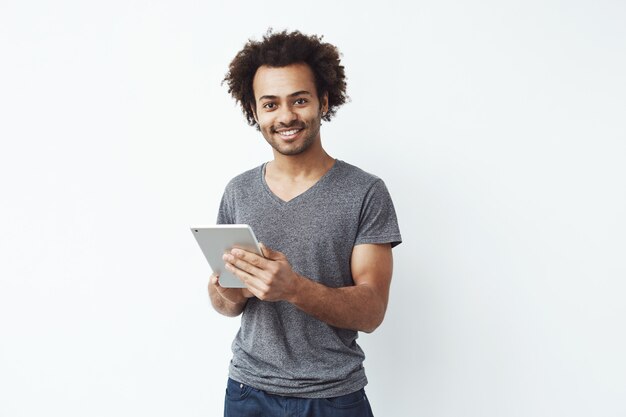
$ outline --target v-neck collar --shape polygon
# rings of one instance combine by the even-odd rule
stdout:
[[[271,190],[265,179],[266,167],[269,161],[264,163],[261,167],[260,172],[262,184],[269,197],[276,203],[281,206],[286,206],[292,204],[305,198],[309,195],[314,194],[316,190],[325,182],[326,182],[333,172],[337,170],[339,165],[342,162],[336,158],[334,163],[323,176],[318,179],[313,185],[298,195],[287,201],[280,198]]]

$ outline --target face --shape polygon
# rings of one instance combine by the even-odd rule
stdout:
[[[253,80],[253,88],[255,99],[256,109],[253,108],[256,120],[264,137],[274,150],[283,155],[298,155],[310,148],[312,144],[320,141],[320,127],[322,115],[327,111],[328,105],[327,94],[320,100],[317,95],[313,72],[307,64],[300,63],[282,67],[275,67],[261,66],[257,71]]]

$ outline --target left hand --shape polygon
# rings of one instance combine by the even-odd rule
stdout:
[[[290,300],[296,292],[300,276],[294,272],[286,257],[283,253],[270,249],[261,243],[260,247],[265,257],[237,248],[231,250],[230,254],[226,254],[222,257],[226,263],[226,268],[244,282],[249,291],[258,298],[265,301],[271,301]]]

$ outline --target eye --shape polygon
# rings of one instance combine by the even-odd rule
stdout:
[[[275,108],[275,103],[271,102],[270,102],[263,104],[262,108],[263,107],[265,109],[271,110]]]
[[[309,101],[304,98],[298,98],[295,102],[295,104],[301,105],[304,104],[305,104]]]

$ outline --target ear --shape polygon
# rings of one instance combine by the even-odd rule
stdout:
[[[324,92],[321,98],[320,103],[322,114],[324,115],[328,112],[329,106],[328,92]]]
[[[258,118],[256,112],[256,107],[255,103],[251,102],[249,105],[250,108],[252,112],[254,119],[257,123],[258,125]]]

